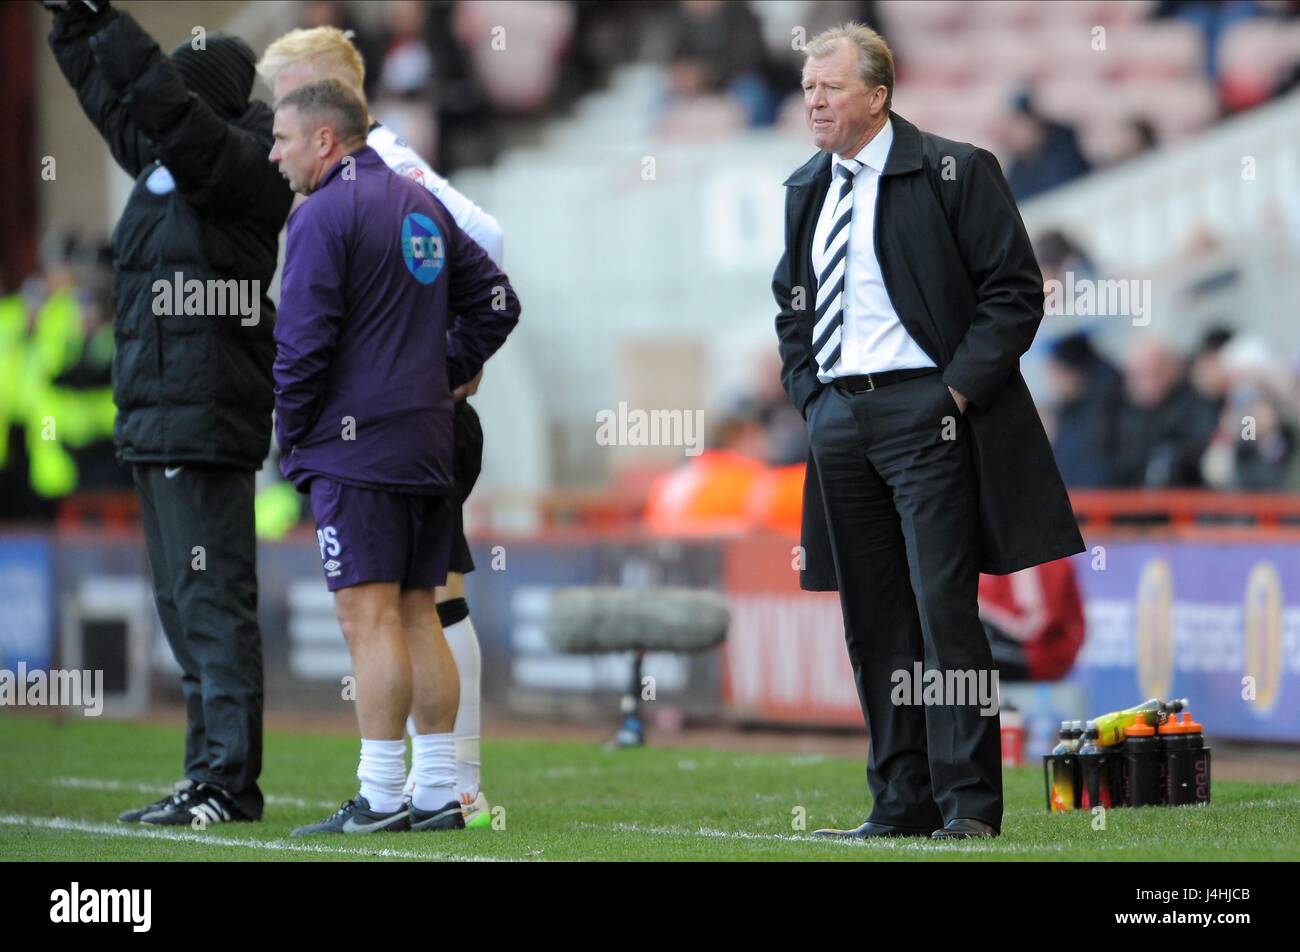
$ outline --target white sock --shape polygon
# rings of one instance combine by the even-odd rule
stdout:
[[[445,636],[458,668],[460,680],[460,700],[454,727],[455,745],[455,762],[458,793],[476,797],[479,791],[480,779],[480,704],[481,652],[471,617],[467,617],[445,629]]]
[[[394,812],[401,807],[403,796],[402,786],[405,772],[405,742],[401,740],[376,740],[362,738],[361,743],[361,754],[357,774],[360,784],[360,794],[369,802],[371,809],[380,812]]]
[[[412,773],[415,779],[415,784],[412,802],[415,807],[424,811],[435,810],[456,799],[454,747],[453,735],[449,733],[416,735],[413,739],[413,756]]]
[[[407,773],[403,788],[405,793],[408,798],[413,794],[415,782],[414,772],[413,768]],[[417,731],[413,717],[409,715],[406,722],[407,735],[413,739],[417,735]]]

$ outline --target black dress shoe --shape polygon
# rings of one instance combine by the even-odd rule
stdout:
[[[936,840],[978,838],[992,838],[1000,835],[1000,831],[984,821],[972,818],[957,818],[946,823],[942,829],[936,830],[931,834],[931,838]]]
[[[813,837],[826,838],[844,838],[861,839],[879,837],[904,837],[927,836],[926,831],[886,825],[868,821],[854,829],[847,830],[828,828],[820,829],[813,832]]]

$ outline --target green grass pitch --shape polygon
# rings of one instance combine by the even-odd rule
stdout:
[[[268,731],[262,785],[269,799],[263,823],[223,825],[200,831],[121,824],[114,819],[119,811],[157,798],[178,775],[182,738],[179,728],[74,718],[59,724],[28,716],[0,716],[0,859],[57,861],[142,860],[703,860],[967,861],[972,860],[1300,860],[1300,784],[1215,782],[1213,804],[1204,808],[1113,810],[1106,816],[1106,830],[1096,830],[1089,815],[1049,816],[1043,809],[1042,770],[1032,766],[1005,772],[1004,835],[998,840],[946,844],[914,839],[843,843],[816,841],[808,834],[817,827],[857,825],[868,813],[863,762],[841,758],[687,748],[611,751],[586,743],[487,740],[484,744],[485,792],[503,811],[504,829],[289,839],[291,827],[323,818],[355,791],[356,740],[344,736]],[[803,832],[795,828],[800,807],[807,821]]]

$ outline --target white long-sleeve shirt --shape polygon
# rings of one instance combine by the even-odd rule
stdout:
[[[498,267],[502,267],[503,233],[498,221],[457,190],[443,177],[436,173],[426,161],[389,128],[376,122],[368,134],[367,145],[374,149],[390,168],[422,185],[443,203],[461,229],[479,244]]]

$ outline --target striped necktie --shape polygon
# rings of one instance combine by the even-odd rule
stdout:
[[[848,244],[852,212],[854,176],[863,168],[863,164],[854,160],[846,160],[835,165],[836,183],[839,189],[834,211],[831,218],[833,222],[819,256],[816,307],[814,322],[812,351],[818,367],[818,377],[824,384],[840,359]]]

